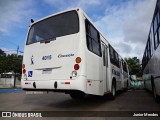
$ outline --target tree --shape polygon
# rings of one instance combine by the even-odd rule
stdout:
[[[0,49],[0,74],[10,72],[14,72],[14,86],[15,88],[16,80],[17,75],[20,75],[21,73],[22,60],[23,56],[20,55],[18,56],[14,54],[8,55],[4,54],[6,53]]]
[[[125,59],[129,66],[130,70],[130,74],[134,74],[138,76],[142,76],[141,67],[140,60],[136,57],[132,57],[134,58],[125,58]]]
[[[5,56],[6,55],[4,51],[0,49],[0,56]]]
[[[13,71],[15,73],[21,74],[22,59],[24,57],[20,55],[18,56],[13,54],[9,55],[6,55],[0,48],[0,74],[3,73],[5,73]]]
[[[6,66],[6,62],[8,60],[6,58],[6,54],[4,53],[5,52],[0,49],[0,74],[4,72],[5,72],[6,68],[7,70]]]

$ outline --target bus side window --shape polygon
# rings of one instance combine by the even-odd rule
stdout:
[[[129,72],[127,70],[127,65],[123,60],[123,69],[125,72]]]
[[[91,23],[90,24],[88,20],[85,21],[86,29],[86,34],[87,44],[88,50],[92,52],[101,57],[102,52],[101,54],[101,48],[100,37],[99,33]]]
[[[111,46],[109,46],[110,56],[111,63],[114,63],[113,59],[114,61],[114,54],[113,50]]]
[[[117,66],[117,67],[121,67],[119,65],[119,57],[117,52],[113,49],[111,45],[109,46],[110,56],[111,63]]]

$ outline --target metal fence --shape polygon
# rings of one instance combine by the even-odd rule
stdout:
[[[130,83],[129,87],[135,89],[144,89],[144,81],[138,81],[140,80],[133,81],[133,79]]]

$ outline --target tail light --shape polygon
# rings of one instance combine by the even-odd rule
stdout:
[[[25,68],[25,64],[22,64],[22,69],[23,79],[26,80],[27,80],[26,69]],[[29,84],[27,83],[26,83],[24,84]]]
[[[80,68],[78,64],[75,64],[74,67],[75,70],[78,70]]]
[[[79,57],[77,57],[75,61],[77,62],[75,63],[80,63],[81,62],[81,58]]]
[[[80,57],[77,57],[75,60],[76,64],[74,66],[74,71],[72,71],[72,76],[70,76],[70,79],[72,79],[72,77],[76,77],[77,75],[77,71],[75,70],[79,70],[80,67],[78,63],[80,63],[82,61]]]
[[[25,74],[26,73],[25,64],[22,64],[22,73]]]
[[[25,67],[25,64],[22,64],[22,69],[26,68]]]
[[[72,71],[72,76],[75,77],[77,76],[77,71]]]
[[[24,75],[26,72],[26,70],[24,68],[22,72],[23,72]]]

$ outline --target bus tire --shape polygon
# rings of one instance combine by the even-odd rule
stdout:
[[[156,88],[154,83],[154,79],[151,75],[151,79],[152,89],[153,96],[156,102],[159,103],[160,101],[160,96],[157,95]]]
[[[111,100],[114,100],[116,96],[116,81],[114,79],[112,83],[111,96]]]
[[[83,99],[85,97],[85,93],[79,91],[77,92],[78,91],[70,93],[71,98],[74,99]]]
[[[144,89],[146,90],[146,85],[145,80],[143,81],[144,85]]]
[[[153,95],[156,102],[159,103],[160,101],[160,96],[158,96],[156,92],[156,88],[154,86],[153,88]]]
[[[144,82],[144,90],[147,92],[149,92],[148,88],[147,90],[145,79]]]
[[[125,92],[127,92],[129,84],[127,79],[126,86],[124,89]]]
[[[128,79],[127,81],[127,90],[129,86],[129,84]]]

